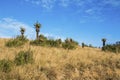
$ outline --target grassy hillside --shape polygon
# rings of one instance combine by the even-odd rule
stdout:
[[[111,53],[107,52],[102,52],[100,49],[90,48],[85,47],[84,49],[80,47],[78,47],[74,50],[66,50],[62,48],[55,48],[47,47],[35,46],[29,45],[29,42],[28,42],[24,45],[19,47],[13,48],[6,47],[5,44],[8,40],[9,39],[0,39],[0,60],[8,60],[13,62],[14,63],[15,56],[21,51],[26,51],[30,50],[33,52],[33,56],[34,62],[30,64],[21,65],[17,66],[17,65],[12,65],[11,71],[9,72],[0,71],[0,80],[120,80],[120,54]]]

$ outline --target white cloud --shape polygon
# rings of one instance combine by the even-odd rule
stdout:
[[[34,3],[32,4],[39,5],[44,8],[52,8],[57,5],[60,4],[60,6],[67,7],[71,4],[71,5],[83,7],[89,6],[96,7],[94,6],[105,7],[103,6],[110,4],[108,5],[115,6],[120,6],[120,0],[99,0],[101,1],[97,0],[24,0],[27,2]]]
[[[120,6],[120,0],[104,0],[104,3],[107,4],[112,5],[110,6],[116,7]]]
[[[92,9],[88,9],[85,11],[86,13],[92,15],[90,14],[94,14],[94,10]]]
[[[41,33],[45,35],[43,36],[45,36],[49,39],[61,39],[63,42],[65,39],[65,37],[61,36],[48,33]]]
[[[67,7],[69,6],[71,1],[69,0],[60,0],[60,4],[59,2],[60,6]]]
[[[29,2],[33,4],[38,5],[46,9],[52,9],[56,0],[26,0],[24,1]]]
[[[120,0],[25,0],[25,1],[33,3],[33,4],[41,6],[42,8],[46,10],[50,10],[57,6],[65,8],[73,7],[74,10],[75,8],[74,13],[70,13],[70,14],[77,15],[81,15],[81,13],[91,18],[97,17],[98,16],[102,17],[104,12],[108,10],[106,9],[112,10],[113,8],[111,7],[118,8],[120,7]],[[105,21],[103,20],[99,19],[101,20],[99,21]],[[109,7],[106,7],[107,6]]]
[[[42,7],[48,9],[54,8],[53,7],[56,0],[41,0]]]
[[[1,34],[0,32],[0,37],[15,37],[15,36],[20,34],[20,30],[19,32],[20,28],[20,27],[24,27],[26,30],[25,35],[29,38],[33,38],[34,34],[34,29],[28,25],[22,22],[17,21],[16,19],[8,18],[3,18],[1,19],[0,20],[0,30]]]
[[[20,32],[20,27],[24,27],[26,29],[25,34],[27,37],[27,38],[31,39],[35,39],[36,35],[35,30],[34,28],[30,26],[25,23],[15,20],[17,19],[9,18],[4,18],[0,19],[0,38],[13,38],[17,35],[18,35],[22,34]],[[64,38],[60,36],[48,33],[41,33],[44,35],[49,38],[55,39],[62,38],[60,39],[64,40]]]

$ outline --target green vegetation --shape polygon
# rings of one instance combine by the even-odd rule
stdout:
[[[20,36],[15,37],[17,38],[12,39],[5,43],[7,44],[4,44],[8,47],[16,47],[24,45],[28,40],[26,37]]]
[[[44,35],[40,34],[38,39],[36,40],[30,41],[31,46],[32,45],[41,46],[46,46],[47,39]]]
[[[20,28],[21,36],[23,39],[24,37],[25,28],[22,27]]]
[[[65,49],[75,49],[77,47],[78,43],[77,42],[70,38],[69,40],[68,37],[65,41],[65,42],[62,43],[62,47]]]
[[[55,68],[50,67],[52,68],[45,67],[41,67],[40,71],[46,75],[47,76],[49,80],[57,80],[57,74],[54,69]]]
[[[82,42],[82,48],[86,47],[85,46],[84,42],[83,44]]]
[[[11,65],[13,65],[12,61],[3,59],[4,60],[0,60],[0,71],[7,73],[11,71],[13,66]]]
[[[36,34],[36,40],[40,39],[39,38],[39,34],[41,26],[41,24],[37,22],[36,22],[34,26],[35,26]]]
[[[72,39],[70,38],[71,39],[66,39],[65,42],[61,42],[63,41],[60,39],[55,39],[57,40],[51,39],[47,39],[47,37],[45,37],[45,36],[41,34],[39,37],[39,39],[31,41],[30,44],[33,45],[41,46],[54,47],[61,48],[61,47],[65,49],[75,49],[78,45],[78,43]]]
[[[25,31],[25,28],[21,27],[20,29],[21,35],[19,37],[19,35],[15,38],[8,41],[5,45],[8,47],[17,47],[25,44],[28,40],[24,35]]]
[[[33,63],[33,55],[32,51],[28,50],[29,51],[21,51],[17,54],[19,55],[16,55],[15,60],[16,61],[14,61],[16,65],[22,65],[30,63]]]
[[[105,44],[106,46],[105,42],[106,44],[106,39],[104,37],[102,40],[103,43],[102,50],[105,51]]]
[[[104,47],[104,51],[108,51],[116,53],[119,53],[120,51],[120,41],[119,41],[114,44],[108,44],[105,46]]]
[[[33,58],[33,54],[32,51],[28,50],[29,51],[20,51],[15,57],[14,62],[10,60],[5,60],[7,59],[0,60],[0,72],[4,72],[7,73],[11,71],[13,67],[13,66],[18,65],[22,65],[30,63],[33,63],[34,62]]]

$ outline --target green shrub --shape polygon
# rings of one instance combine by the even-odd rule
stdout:
[[[30,41],[31,46],[32,45],[39,46],[43,46],[43,42],[42,42],[39,40],[32,40],[34,41]]]
[[[16,55],[15,60],[16,61],[14,61],[16,65],[22,65],[30,63],[33,63],[33,53],[29,50],[27,51],[21,51],[17,54],[19,55]]]
[[[42,35],[40,35],[38,40],[34,40],[30,42],[31,45],[42,46],[55,47],[60,47],[61,43],[62,43],[61,39],[53,40],[55,39],[48,39]]]
[[[107,44],[106,46],[102,47],[103,52],[104,51],[108,51],[116,53],[120,53],[120,42],[116,42],[115,44]]]
[[[82,44],[82,48],[84,48],[85,44],[83,42]]]
[[[47,39],[44,35],[40,34],[42,35],[39,35],[39,39],[31,41],[30,42],[31,45],[40,46],[45,46],[46,44]]]
[[[60,45],[58,41],[57,40],[49,39],[51,40],[47,40],[46,44],[51,47],[59,47]]]
[[[6,73],[11,71],[13,63],[11,62],[13,61],[2,59],[4,60],[0,60],[0,71],[1,71]]]
[[[75,49],[76,47],[76,46],[70,43],[63,43],[62,46],[64,49]]]
[[[57,80],[57,73],[56,73],[54,68],[52,67],[49,68],[45,67],[41,67],[40,71],[44,73],[48,79],[49,80]]]
[[[26,41],[27,43],[28,39],[25,37],[17,36],[16,38],[8,41],[5,45],[8,47],[17,47],[25,44]]]
[[[77,45],[78,47],[78,42],[77,42],[72,39],[66,39],[65,42],[62,43],[62,47],[65,49],[75,49],[76,47]]]
[[[78,42],[77,42],[70,38],[71,39],[66,39],[65,42],[61,42],[63,41],[60,39],[55,39],[57,40],[51,39],[47,39],[47,37],[45,37],[45,36],[41,34],[40,36],[39,34],[39,39],[31,41],[30,42],[31,45],[40,46],[54,47],[61,48],[61,47],[65,49],[75,49],[76,47],[77,45],[78,47]]]

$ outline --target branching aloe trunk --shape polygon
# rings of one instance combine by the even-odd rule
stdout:
[[[22,38],[24,38],[24,33],[21,33]]]
[[[83,42],[82,44],[82,48],[84,48],[85,44]]]
[[[106,39],[104,38],[102,39],[103,45],[102,50],[105,51],[105,44],[106,46],[105,42],[106,44]]]
[[[38,41],[39,37],[39,31],[36,30],[36,38]]]
[[[106,43],[106,39],[104,37],[102,40],[103,44],[103,46],[104,48],[106,44],[104,43]]]
[[[35,26],[34,24],[36,31],[36,40],[40,39],[39,38],[39,34],[41,26],[41,24],[37,22],[36,22]]]
[[[22,40],[24,37],[25,28],[21,27],[20,29]]]
[[[103,47],[105,47],[105,41],[103,41]]]

